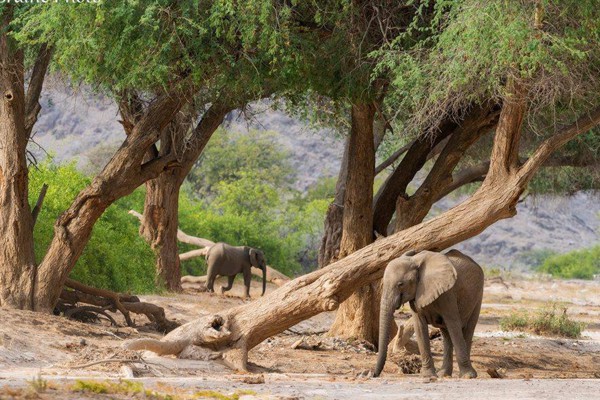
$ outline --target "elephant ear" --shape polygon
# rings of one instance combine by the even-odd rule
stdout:
[[[418,309],[422,309],[436,300],[439,296],[452,288],[457,280],[457,274],[453,265],[448,257],[439,253],[428,251],[424,251],[413,257],[418,266],[419,275],[416,292],[415,303]]]
[[[252,266],[258,266],[258,253],[256,249],[252,248],[249,249],[249,254],[250,262]]]

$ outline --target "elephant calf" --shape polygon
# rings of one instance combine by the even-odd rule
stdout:
[[[264,295],[266,287],[266,275],[267,267],[265,257],[262,251],[246,246],[234,246],[224,243],[217,243],[211,246],[206,255],[207,267],[207,288],[209,292],[214,292],[214,282],[217,276],[228,276],[228,283],[227,287],[221,286],[221,294],[231,289],[236,275],[242,272],[244,279],[244,284],[246,288],[246,297],[250,297],[251,267],[253,266],[263,271],[262,294]]]
[[[473,335],[479,316],[483,292],[484,276],[481,267],[469,257],[456,250],[451,250],[444,254],[429,251],[409,252],[389,263],[384,274],[380,313],[379,344],[378,358],[374,376],[379,376],[386,362],[390,325],[393,320],[393,312],[408,301],[413,312],[414,327],[422,363],[421,374],[426,377],[436,375],[430,348],[428,329],[429,324],[441,329],[444,342],[443,361],[439,376],[451,376],[453,367],[453,348],[455,348],[460,373],[460,377],[474,378],[478,375],[471,365],[470,356]]]

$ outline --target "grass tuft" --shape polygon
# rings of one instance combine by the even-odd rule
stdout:
[[[504,331],[530,331],[536,334],[546,336],[557,336],[571,338],[577,338],[581,337],[581,333],[585,328],[585,323],[573,320],[568,317],[566,307],[560,307],[554,304],[551,307],[545,308],[534,314],[530,314],[523,310],[515,312],[500,320],[500,328]]]

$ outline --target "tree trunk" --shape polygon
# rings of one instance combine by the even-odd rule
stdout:
[[[140,229],[140,233],[150,245],[156,256],[156,284],[160,287],[164,287],[170,291],[181,291],[181,273],[179,255],[177,243],[178,215],[178,200],[181,183],[177,169],[163,173],[153,180],[146,182],[146,192],[144,206],[144,217]]]
[[[498,119],[499,111],[490,106],[484,107],[477,107],[469,113],[458,127],[454,130],[445,144],[434,164],[424,181],[412,196],[399,196],[396,205],[395,231],[401,231],[422,222],[429,212],[434,203],[439,200],[440,196],[444,189],[452,184],[452,172],[469,148],[480,138],[494,127]]]
[[[188,97],[175,91],[163,95],[150,105],[130,134],[100,174],[96,176],[90,185],[82,190],[72,204],[58,219],[55,225],[53,238],[43,259],[38,268],[36,279],[34,309],[38,311],[51,312],[58,300],[65,282],[91,236],[94,224],[108,207],[116,200],[129,194],[146,181],[155,177],[165,170],[172,168],[176,159],[174,154],[143,162],[145,152],[158,140],[160,133],[173,118]]]
[[[147,182],[143,217],[140,229],[140,233],[150,245],[156,254],[156,275],[157,285],[166,287],[169,291],[181,291],[181,274],[179,253],[177,245],[178,225],[178,204],[180,188],[189,172],[204,149],[209,140],[221,124],[224,118],[233,108],[219,105],[212,105],[206,112],[188,140],[185,137],[189,127],[185,121],[193,120],[192,116],[177,117],[161,137],[161,146],[158,156],[163,157],[172,152],[182,154],[177,167],[163,172],[156,178]]]
[[[344,204],[343,225],[339,256],[343,258],[373,242],[372,219],[373,184],[375,167],[375,153],[373,127],[376,108],[371,104],[352,105],[352,122],[348,148],[348,171]],[[347,338],[361,339],[377,344],[378,330],[377,318],[379,305],[378,296],[378,283],[369,283],[362,287],[341,305],[336,315],[336,319],[329,331],[329,335]]]
[[[24,53],[12,38],[10,24],[13,18],[14,4],[5,4],[0,15],[0,97],[0,164],[0,237],[3,243],[0,252],[0,307],[8,307],[22,309],[33,309],[37,269],[35,259],[33,235],[34,218],[28,200],[28,171],[26,149],[30,135],[40,110],[39,99],[48,65],[51,57],[51,52],[44,43],[40,47],[31,72],[28,84],[25,91]]]
[[[346,183],[348,174],[349,156],[350,136],[348,136],[345,143],[343,156],[337,181],[334,199],[327,210],[324,222],[324,232],[318,256],[318,267],[322,268],[339,259],[339,253],[343,226],[344,204],[346,189]]]
[[[437,132],[431,137],[428,135],[423,135],[415,140],[410,146],[406,154],[394,171],[387,179],[375,196],[373,210],[373,230],[385,237],[388,233],[388,227],[395,211],[397,199],[402,196],[407,197],[406,191],[409,184],[413,179],[417,172],[421,169],[428,159],[429,154],[442,140],[451,135],[458,125],[454,122],[449,120],[441,123]]]
[[[0,236],[3,242],[0,251],[0,306],[23,309],[32,309],[32,295],[35,272],[35,260],[33,242],[33,220],[28,198],[28,172],[26,155],[27,137],[25,123],[25,102],[23,52],[15,49],[15,45],[5,32],[12,18],[12,5],[6,5],[2,15],[0,39],[0,109]]]

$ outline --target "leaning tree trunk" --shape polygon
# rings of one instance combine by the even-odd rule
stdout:
[[[176,158],[173,154],[143,163],[145,153],[158,139],[159,135],[181,107],[187,96],[175,90],[164,94],[151,104],[122,145],[99,175],[95,177],[91,184],[80,192],[69,208],[58,218],[54,228],[54,236],[42,261],[38,267],[34,292],[34,309],[38,311],[51,312],[59,299],[65,282],[91,236],[94,225],[104,212],[114,201],[131,193],[144,182],[157,176],[165,170],[172,168]]]
[[[375,157],[373,127],[376,108],[371,104],[352,105],[352,120],[351,131],[348,146],[348,172],[345,193],[343,220],[343,228],[340,246],[339,258],[343,258],[368,245],[373,242],[372,215],[373,185],[375,166]],[[378,335],[377,318],[379,305],[377,283],[368,283],[361,287],[340,306],[333,324],[329,331],[329,335],[347,338],[361,339],[376,344]]]
[[[334,310],[356,290],[367,282],[373,282],[381,278],[387,263],[409,249],[439,251],[476,235],[498,220],[515,215],[517,201],[535,173],[554,151],[579,134],[587,131],[600,123],[600,108],[591,112],[545,141],[522,166],[518,165],[518,145],[522,122],[526,106],[522,94],[515,90],[516,95],[504,104],[496,132],[489,171],[479,190],[468,199],[444,213],[418,225],[381,239],[326,267],[292,281],[266,296],[250,303],[195,320],[175,330],[159,341],[146,340],[129,342],[128,347],[132,349],[149,349],[164,354],[178,354],[187,350],[191,352],[200,347],[220,352],[227,363],[236,369],[247,370],[248,351],[267,338],[319,313]]]

